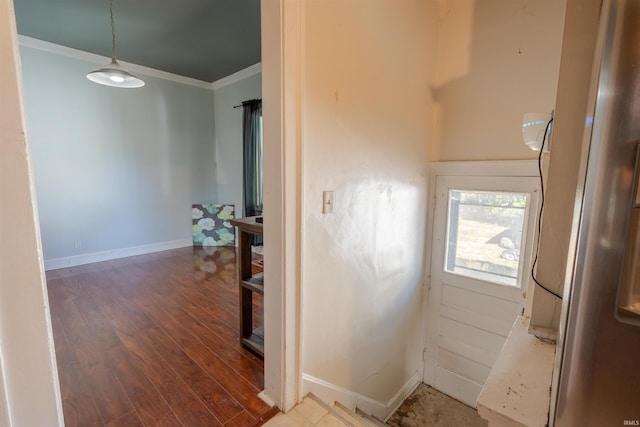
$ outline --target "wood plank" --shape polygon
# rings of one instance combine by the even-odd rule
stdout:
[[[177,417],[186,426],[213,426],[222,424],[204,404],[191,388],[186,384],[169,364],[165,362],[155,349],[148,337],[134,336],[125,334],[121,332],[119,336],[130,354],[135,356],[131,358],[138,367],[142,370],[171,408]]]
[[[202,293],[193,289],[190,289],[184,286],[181,286],[176,288],[179,293],[183,298],[179,300],[184,303],[184,307],[189,310],[192,305],[212,313],[219,319],[227,324],[227,325],[235,327],[239,317],[238,311],[231,308],[237,308],[237,299],[233,305],[227,303],[208,298],[204,298]],[[232,286],[237,287],[236,282]]]
[[[440,337],[439,344],[439,348],[447,350],[453,353],[465,356],[489,368],[491,368],[497,358],[498,352],[494,351],[489,351],[472,346],[464,342],[448,337]]]
[[[138,416],[143,424],[157,426],[169,426],[182,427],[182,425],[175,415],[162,395],[152,385],[146,375],[131,362],[129,355],[123,347],[118,347],[108,351],[108,359],[117,376],[117,378],[123,390],[133,405]]]
[[[195,318],[199,319],[204,322],[205,325],[215,331],[227,329],[235,330],[234,336],[238,335],[237,328],[237,324],[236,319],[230,319],[225,312],[206,309],[195,303],[189,299],[181,295],[170,297],[169,296],[155,293],[154,297],[154,301],[158,301],[161,307],[166,308],[172,306],[178,306],[185,311],[189,313]],[[229,320],[235,320],[232,322]]]
[[[88,327],[84,318],[76,306],[71,296],[61,301],[61,304],[56,306],[55,312],[64,328],[65,333],[71,345],[76,345],[82,342],[83,337]]]
[[[176,370],[181,375],[202,401],[220,421],[225,422],[242,412],[243,408],[234,398],[218,381],[219,377],[229,375],[224,371],[211,374],[202,368],[169,337],[164,332],[157,328],[153,328],[148,331],[149,338],[162,358]]]
[[[67,368],[60,371],[58,375],[61,393],[61,397],[63,400],[71,397],[74,393],[85,394],[89,394],[89,390],[81,374],[80,367],[77,365],[72,365]]]
[[[204,326],[215,334],[221,339],[250,359],[261,367],[263,366],[263,361],[241,346],[238,332],[236,328],[218,319],[215,312],[202,309],[194,305],[190,305],[185,309],[174,300],[160,295],[155,295],[154,300],[165,310],[183,323],[188,323],[191,328],[198,327],[192,322],[188,320],[185,314]],[[214,341],[218,345],[223,345],[218,341]],[[237,298],[235,302],[237,305]]]
[[[51,312],[52,329],[56,356],[57,364],[61,366],[66,365],[77,365],[77,358],[74,351],[74,348],[69,341],[64,330],[64,326],[56,313]]]
[[[103,351],[97,351],[89,347],[84,343],[76,344],[76,354],[78,358],[80,370],[93,396],[94,400],[104,422],[118,418],[134,409],[131,403],[124,393],[117,380],[111,367],[107,363],[105,359],[106,356]]]
[[[489,375],[491,368],[483,365],[471,359],[441,348],[438,351],[438,366],[469,379],[474,382],[480,384],[484,384]]]
[[[87,426],[102,426],[102,419],[94,400],[92,394],[83,379],[78,366],[72,365],[65,369],[59,370],[59,376],[62,400],[64,409],[63,413],[65,421],[65,425],[70,426],[78,425]]]
[[[104,315],[109,321],[115,332],[121,331],[127,333],[145,333],[148,328],[155,326],[155,324],[144,312],[139,306],[132,301],[122,298],[116,298],[113,302],[105,304],[103,308]]]
[[[175,319],[167,312],[159,307],[152,301],[139,302],[144,311],[151,320],[182,347],[187,347],[199,342],[199,339],[186,329],[180,322]]]
[[[500,335],[485,331],[463,323],[447,318],[441,317],[439,325],[439,335],[443,337],[447,337],[467,343],[467,344],[484,350],[499,353],[505,341],[505,337]]]
[[[113,328],[96,303],[91,297],[87,296],[82,297],[74,297],[73,302],[78,309],[85,321],[86,329],[77,332],[76,339],[80,339],[84,343],[90,340],[96,349],[106,351],[121,344]],[[85,335],[89,334],[90,338]]]
[[[435,375],[435,388],[451,396],[456,396],[457,399],[471,407],[475,408],[478,397],[482,388],[482,385],[442,368],[437,367]]]
[[[484,281],[461,275],[444,272],[442,274],[442,283],[446,283],[447,285],[487,295],[517,303],[521,303],[523,299],[522,293],[520,287]]]
[[[268,410],[269,406],[258,397],[259,390],[243,378],[233,374],[233,372],[226,363],[202,344],[197,344],[185,350],[204,370],[212,375],[216,375],[218,382],[235,395],[241,396],[243,405],[246,410],[254,416],[258,416]],[[227,375],[221,375],[223,371]]]
[[[102,426],[170,425],[251,425],[270,409],[256,396],[264,385],[263,361],[241,346],[238,331],[239,296],[236,268],[236,248],[216,248],[212,252],[198,248],[180,249],[47,272],[52,322],[66,427],[90,425]],[[261,326],[262,297],[253,299],[254,327]],[[186,351],[200,345],[198,363]],[[204,259],[210,272],[199,271],[198,267]]]
[[[104,425],[107,427],[145,427],[144,424],[140,420],[135,412],[129,412],[123,416]],[[66,425],[69,427],[69,424]]]
[[[248,426],[254,422],[255,417],[248,413],[247,411],[243,410],[242,412],[231,420],[223,425],[231,427],[244,426]]]
[[[489,317],[493,317],[498,320],[508,322],[511,326],[517,315],[520,304],[512,301],[498,298],[481,293],[443,283],[442,287],[441,300],[442,305]]]
[[[496,317],[482,315],[475,313],[471,313],[467,311],[445,306],[440,306],[440,317],[457,321],[481,330],[502,336],[506,339],[511,329],[514,320],[505,321],[494,318]],[[513,318],[515,320],[515,314]]]
[[[64,410],[63,412],[64,420],[66,426],[102,426],[103,422],[90,394],[73,393],[72,395],[62,401]]]
[[[186,328],[191,331],[213,352],[226,361],[237,374],[245,378],[259,389],[262,389],[264,384],[263,365],[262,359],[254,356],[248,351],[243,349],[238,340],[230,340],[213,331],[200,322],[195,319],[179,307],[177,307],[171,310],[171,315]]]

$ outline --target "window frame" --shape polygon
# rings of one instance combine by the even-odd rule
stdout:
[[[501,194],[520,195],[525,196],[526,203],[523,209],[521,235],[518,243],[519,247],[518,251],[522,254],[521,250],[524,248],[527,253],[530,223],[531,205],[532,201],[536,199],[531,193],[526,191],[498,190],[491,190],[481,189],[473,190],[457,188],[449,188],[448,195],[446,218],[444,247],[443,270],[444,273],[456,275],[499,285],[513,287],[522,289],[525,280],[525,271],[526,257],[520,255],[513,284],[510,279],[498,280],[501,275],[491,272],[487,272],[483,274],[467,274],[462,271],[455,271],[456,264],[450,270],[450,264],[456,262],[457,256],[457,245],[454,245],[455,257],[451,259],[452,246],[451,243],[451,234],[453,226],[452,217],[452,193],[456,192],[461,193],[481,193],[485,194],[490,193]],[[459,212],[455,211],[460,219]],[[458,243],[460,239],[456,239]]]

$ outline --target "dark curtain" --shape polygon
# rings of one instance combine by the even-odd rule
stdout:
[[[243,164],[244,212],[245,217],[262,215],[263,205],[263,156],[262,133],[262,103],[260,99],[257,99],[243,102],[243,154],[244,160]],[[255,244],[262,244],[256,241]]]

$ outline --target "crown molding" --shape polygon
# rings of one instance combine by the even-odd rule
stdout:
[[[210,84],[210,87],[215,90],[242,80],[254,75],[262,72],[262,66],[261,62],[260,62],[221,79],[215,81]]]
[[[111,58],[106,57],[52,43],[26,36],[18,35],[19,42],[19,46],[40,50],[74,59],[93,63],[97,65],[103,65],[110,62]],[[170,73],[163,71],[131,63],[117,60],[131,72],[188,85],[211,90],[214,88],[211,86],[217,82],[211,83]],[[241,71],[218,81],[224,80],[245,71]]]

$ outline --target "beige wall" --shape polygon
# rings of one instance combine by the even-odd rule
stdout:
[[[4,389],[0,396],[4,398],[0,405],[0,424],[4,426],[52,426],[63,425],[62,412],[49,315],[32,178],[30,169],[22,106],[20,67],[13,4],[11,0],[0,0],[0,254],[0,344],[1,376]]]
[[[529,112],[551,113],[554,107],[559,65],[565,2],[561,0],[441,0],[437,79],[433,88],[436,105],[436,143],[431,150],[433,161],[527,159],[537,157],[522,141],[521,132],[522,114]]]
[[[437,2],[424,0],[372,1],[311,0],[305,3],[302,71],[304,80],[302,97],[303,149],[302,354],[304,392],[345,391],[372,404],[370,410],[379,414],[407,384],[419,377],[422,336],[420,325],[427,198],[428,147],[431,142],[432,93],[430,85],[434,71],[437,33]],[[322,215],[322,193],[325,189],[336,191],[333,214]]]

